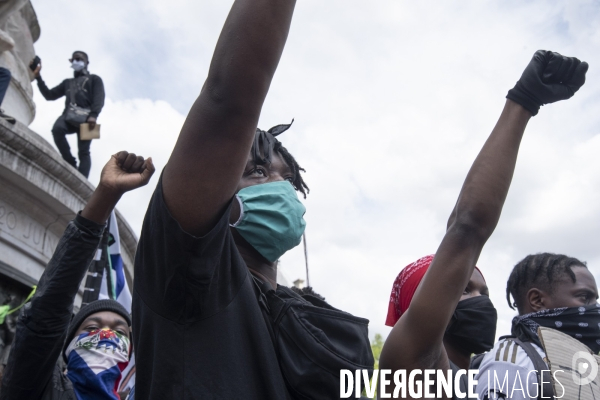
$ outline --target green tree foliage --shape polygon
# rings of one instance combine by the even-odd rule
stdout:
[[[379,369],[379,360],[382,349],[384,342],[382,335],[379,334],[375,334],[375,336],[371,343],[371,347],[374,359],[375,360],[374,369]]]
[[[374,338],[371,342],[371,347],[374,359],[374,368],[375,370],[379,369],[379,360],[382,349],[384,342],[382,335],[376,333]],[[367,397],[366,394],[365,390],[363,388],[362,395],[362,396]],[[378,398],[377,397],[377,391],[375,391],[375,395],[374,399]]]

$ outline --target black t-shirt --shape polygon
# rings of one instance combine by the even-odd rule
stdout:
[[[236,247],[228,225],[230,208],[226,210],[214,228],[203,237],[197,238],[187,234],[171,216],[163,199],[162,185],[159,181],[146,214],[135,260],[135,279],[133,299],[133,332],[136,357],[136,399],[277,399],[289,398],[278,364],[276,354],[258,303],[250,273]]]

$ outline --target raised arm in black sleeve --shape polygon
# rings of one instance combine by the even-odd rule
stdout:
[[[0,392],[0,400],[9,399],[39,399],[50,382],[63,346],[71,319],[73,304],[77,291],[100,242],[105,222],[123,194],[147,184],[155,169],[151,160],[123,151],[112,156],[101,172],[100,182],[81,213],[69,224],[41,278],[35,295],[30,302],[25,305],[18,320],[15,341],[5,371]]]
[[[66,94],[66,80],[62,82],[57,86],[51,89],[50,90],[40,76],[36,78],[40,92],[46,100],[52,101],[58,99],[62,97]]]
[[[91,117],[97,118],[102,109],[104,105],[105,97],[105,92],[103,82],[101,78],[96,75],[92,75],[91,82],[92,86],[91,103],[91,111],[89,115]]]
[[[60,355],[71,318],[74,300],[78,289],[99,244],[104,226],[85,219],[79,215],[69,224],[39,282],[38,289],[30,303],[26,304],[18,320],[15,341],[8,360],[0,393],[0,399],[39,399],[51,379],[55,365]]]

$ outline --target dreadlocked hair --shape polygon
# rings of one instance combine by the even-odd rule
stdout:
[[[540,289],[551,293],[556,282],[566,276],[575,284],[577,278],[572,270],[573,265],[587,268],[586,263],[575,258],[560,254],[546,253],[539,253],[534,255],[528,255],[514,267],[507,282],[506,297],[509,307],[514,310],[516,306],[520,311],[524,305],[526,293],[532,288],[536,287]],[[511,303],[511,295],[515,301]]]
[[[292,170],[293,176],[292,184],[296,190],[303,194],[305,199],[309,191],[309,189],[302,177],[301,172],[305,172],[305,169],[301,167],[295,159],[275,136],[280,134],[289,128],[292,124],[277,125],[266,131],[256,129],[255,139],[251,149],[251,154],[255,163],[260,164],[269,164],[272,160],[272,155],[275,151],[281,156],[284,161]]]
[[[277,140],[275,142],[274,151],[278,152],[285,162],[292,170],[294,177],[292,183],[296,190],[303,194],[304,198],[308,195],[309,189],[302,177],[301,172],[306,172],[305,169],[300,166],[291,153]]]

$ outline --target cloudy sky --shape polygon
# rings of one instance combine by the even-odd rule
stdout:
[[[528,125],[514,179],[498,228],[487,244],[478,263],[490,286],[491,296],[500,314],[498,334],[508,334],[513,313],[505,303],[505,283],[513,266],[527,254],[545,251],[564,253],[586,260],[598,280],[600,261],[600,111],[600,0],[562,1],[414,1],[300,0],[297,4],[289,39],[259,122],[263,129],[295,119],[294,127],[280,138],[307,171],[305,179],[312,191],[305,202],[311,285],[335,306],[371,320],[371,333],[389,334],[384,322],[392,281],[405,265],[424,255],[435,252],[468,169],[499,116],[507,90],[513,86],[536,49],[549,49],[590,62],[586,85],[571,100],[546,106]],[[218,0],[41,1],[32,0],[43,32],[35,48],[43,63],[42,75],[50,87],[72,74],[67,60],[73,50],[82,49],[90,54],[90,71],[103,77],[108,98],[100,119],[103,138],[92,144],[93,165],[90,178],[96,184],[103,164],[111,154],[123,149],[153,157],[159,169],[166,163],[183,122],[204,81],[214,46],[232,1]],[[126,195],[118,207],[138,233],[157,175],[148,187]],[[52,143],[50,128],[64,107],[64,101],[45,102],[35,87],[37,117],[30,127]],[[282,257],[282,271],[289,281],[305,277],[302,248],[297,248]]]

